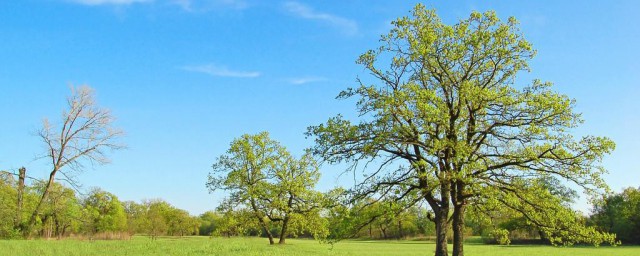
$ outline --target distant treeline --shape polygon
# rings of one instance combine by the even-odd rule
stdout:
[[[134,234],[145,234],[154,237],[160,235],[197,235],[200,222],[198,218],[189,215],[187,211],[177,208],[161,200],[147,200],[140,203],[128,201],[121,202],[116,195],[98,188],[93,189],[85,195],[78,194],[74,189],[64,186],[59,183],[53,183],[49,195],[36,219],[36,224],[32,231],[31,237],[52,238],[80,237],[90,239],[125,239]],[[39,199],[45,182],[37,181],[24,187],[21,210],[18,210],[18,192],[16,179],[9,172],[4,172],[0,177],[0,238],[21,238],[25,235],[19,229],[25,226]]]
[[[35,235],[41,238],[60,238],[77,237],[91,239],[126,239],[134,234],[147,235],[151,238],[159,236],[189,236],[193,235],[218,236],[263,236],[264,232],[248,209],[232,209],[221,206],[215,211],[211,211],[195,216],[160,199],[139,202],[120,201],[116,195],[97,188],[84,195],[79,194],[73,189],[55,182],[50,196],[37,220]],[[318,212],[318,218],[323,219],[321,223],[327,231],[326,239],[360,238],[367,239],[431,239],[435,234],[435,226],[429,219],[432,214],[426,207],[414,206],[404,209],[394,209],[394,202],[376,201],[369,199],[350,206],[336,205]],[[600,230],[617,234],[617,238],[625,244],[640,244],[640,189],[628,188],[618,194],[613,194],[597,202],[591,215],[583,218],[585,223]],[[467,235],[480,235],[488,243],[531,242],[544,243],[547,235],[528,222],[519,213],[503,209],[474,209],[467,213]],[[23,238],[16,228],[17,206],[18,182],[9,172],[3,172],[0,176],[0,236],[5,239]],[[36,181],[26,185],[24,189],[21,221],[25,222],[35,206],[44,183]],[[290,237],[314,237],[305,227],[305,220],[298,220],[291,228]],[[278,234],[279,225],[271,223],[271,233]]]

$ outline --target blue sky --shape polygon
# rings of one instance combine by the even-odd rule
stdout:
[[[14,170],[25,165],[32,176],[44,178],[49,170],[45,160],[33,160],[44,151],[42,144],[33,134],[41,125],[41,119],[58,120],[71,85],[87,84],[95,88],[99,105],[110,108],[117,119],[117,126],[125,130],[128,149],[111,154],[112,164],[89,168],[77,177],[86,189],[98,186],[126,200],[161,198],[194,214],[215,208],[222,194],[208,194],[204,184],[215,158],[227,149],[230,141],[244,133],[255,133],[265,130],[296,154],[313,143],[302,135],[308,126],[318,124],[339,113],[349,116],[354,114],[354,102],[334,100],[340,90],[354,85],[357,77],[368,78],[366,71],[354,61],[365,50],[377,47],[379,35],[388,32],[391,20],[408,15],[416,1],[287,1],[213,0],[26,0],[0,1],[0,169]],[[514,15],[521,23],[522,32],[539,53],[531,63],[532,72],[520,74],[519,80],[526,81],[537,78],[555,83],[556,89],[577,100],[577,111],[584,113],[585,124],[574,131],[576,135],[590,134],[611,137],[617,144],[617,150],[605,159],[604,166],[611,172],[605,178],[615,191],[628,186],[640,187],[637,163],[640,147],[640,44],[640,1],[428,1],[425,5],[435,8],[446,23],[452,24],[472,11],[496,10],[503,19]],[[327,189],[336,184],[349,184],[337,178],[340,167],[323,166],[323,177],[318,188]],[[580,209],[589,209],[583,201],[576,206]]]

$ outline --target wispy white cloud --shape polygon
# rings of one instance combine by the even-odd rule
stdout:
[[[170,0],[169,3],[176,5],[180,7],[186,11],[206,11],[218,9],[229,9],[242,10],[248,8],[249,4],[244,0]]]
[[[96,6],[99,5],[128,5],[136,3],[154,2],[152,1],[154,0],[68,0],[71,2],[77,3],[79,4]]]
[[[286,80],[291,84],[298,85],[300,85],[310,83],[323,81],[327,80],[326,78],[322,77],[299,77],[297,78],[290,78]]]
[[[66,1],[78,4],[93,6],[110,5],[118,6],[129,5],[137,3],[154,3],[171,5],[180,7],[182,9],[188,11],[208,11],[218,9],[233,9],[240,10],[248,8],[249,4],[244,0],[66,0]]]
[[[352,20],[334,15],[326,13],[318,12],[307,6],[303,4],[296,2],[287,2],[283,5],[287,11],[297,16],[305,19],[316,20],[324,22],[336,27],[340,28],[344,33],[349,34],[355,34],[358,30],[358,26],[356,22]]]
[[[180,7],[185,10],[190,11],[192,10],[192,4],[191,0],[172,0],[168,3],[179,6]]]
[[[212,76],[225,77],[248,78],[253,78],[258,77],[262,74],[260,72],[252,71],[243,71],[231,70],[227,67],[213,64],[205,64],[207,65],[185,66],[181,67],[181,69],[192,72],[204,73]]]
[[[249,6],[247,2],[242,0],[213,0],[215,1],[211,1],[216,5],[223,6],[235,9],[244,9],[248,7]]]

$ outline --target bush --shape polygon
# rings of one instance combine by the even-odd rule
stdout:
[[[509,238],[509,231],[505,229],[494,229],[490,231],[489,230],[488,234],[482,236],[485,242],[486,243],[504,245],[508,245],[512,242]]]
[[[0,229],[0,238],[3,239],[11,240],[16,239],[22,239],[23,237],[20,231],[15,229],[10,228],[8,229]]]

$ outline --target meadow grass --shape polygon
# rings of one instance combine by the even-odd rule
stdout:
[[[313,240],[295,239],[288,239],[288,245],[280,245],[270,246],[265,238],[228,238],[186,237],[182,238],[162,237],[155,241],[145,237],[137,236],[130,240],[122,241],[111,240],[107,241],[55,240],[0,240],[0,255],[21,255],[28,256],[61,255],[110,255],[220,255],[364,255],[368,256],[383,255],[433,255],[435,246],[432,242],[418,241],[343,241],[333,245],[323,244]],[[625,256],[640,256],[640,246],[623,246],[613,247],[603,246],[598,248],[585,246],[567,247],[559,247],[536,245],[518,245],[504,246],[470,243],[465,245],[465,254],[471,256],[507,255],[512,256],[532,256],[536,255],[567,256],[573,255],[584,256],[606,256],[610,255]]]

